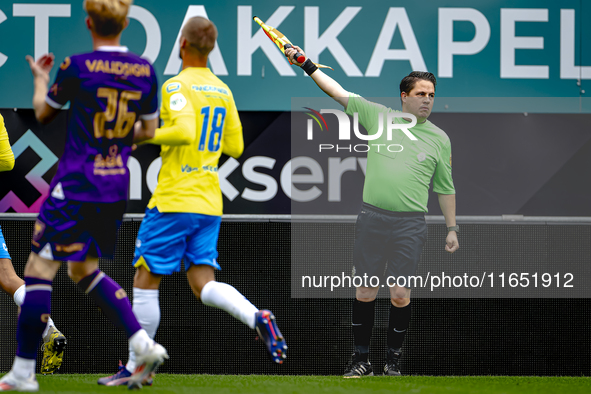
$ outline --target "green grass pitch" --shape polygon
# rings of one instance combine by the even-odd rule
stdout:
[[[144,387],[142,391],[146,393],[214,393],[218,394],[243,393],[295,394],[332,393],[351,394],[378,393],[449,394],[453,393],[496,394],[523,394],[534,393],[538,394],[565,393],[571,394],[591,392],[591,377],[489,377],[485,376],[473,377],[440,377],[418,376],[388,377],[379,376],[356,379],[346,379],[334,376],[272,376],[250,375],[186,375],[158,374],[153,387]],[[96,380],[103,375],[91,375],[87,374],[65,375],[58,374],[51,376],[38,375],[41,393],[101,393],[128,392],[127,387],[106,387],[97,385]]]

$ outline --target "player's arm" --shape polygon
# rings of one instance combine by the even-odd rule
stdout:
[[[346,109],[347,107],[350,92],[346,91],[339,83],[319,69],[317,69],[310,75],[321,90],[338,102]],[[295,45],[290,48],[285,49],[285,54],[292,62],[300,67],[308,61],[307,57],[305,63],[300,63],[295,59],[293,57],[297,51],[305,56],[305,54],[301,48]]]
[[[159,124],[159,118],[157,117],[152,119],[144,119],[140,118],[140,120],[135,123],[134,131],[134,135],[133,142],[136,143],[140,143],[147,140],[154,138],[156,130]]]
[[[150,144],[176,146],[193,144],[197,136],[197,119],[192,105],[188,102],[189,92],[180,82],[171,82],[169,81],[162,86],[162,108],[161,113],[169,114],[169,121],[165,127],[156,128],[154,138],[145,141]]]
[[[147,143],[159,145],[167,145],[172,146],[187,145],[193,143],[196,138],[196,133],[195,124],[196,120],[194,116],[179,116],[174,118],[174,123],[170,126],[158,128],[155,130],[155,134],[153,138],[146,141]]]
[[[241,156],[244,150],[243,128],[239,116],[233,97],[232,95],[230,98],[230,104],[227,109],[227,113],[224,128],[222,135],[222,153],[232,157],[237,158]]]
[[[438,198],[441,209],[445,219],[446,225],[448,227],[456,226],[456,201],[455,194],[438,194]],[[445,250],[450,253],[454,252],[459,248],[459,244],[456,231],[449,231],[446,239],[446,243]]]
[[[11,148],[7,133],[2,116],[0,116],[0,172],[12,170],[14,168],[15,160],[13,152]]]
[[[45,54],[36,63],[31,56],[25,56],[28,62],[34,77],[34,85],[33,106],[37,120],[42,124],[46,124],[50,122],[55,118],[59,111],[59,110],[47,104],[46,97],[48,92],[49,74],[54,63],[54,54]]]
[[[142,97],[142,101],[140,104],[140,114],[138,120],[134,126],[134,134],[133,143],[138,144],[155,137],[155,132],[159,125],[158,81],[152,65],[149,65],[151,78],[150,90],[146,98]]]
[[[443,145],[439,151],[433,181],[433,190],[437,193],[440,206],[446,222],[446,227],[456,226],[456,206],[455,189],[452,177],[451,154],[451,144],[448,139]],[[459,247],[459,245],[456,231],[449,231],[446,240],[446,245],[445,250],[451,253],[455,252]]]

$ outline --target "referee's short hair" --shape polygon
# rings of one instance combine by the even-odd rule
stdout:
[[[425,80],[433,83],[435,89],[437,82],[435,77],[432,73],[428,72],[417,71],[413,71],[408,75],[403,78],[400,84],[400,93],[404,92],[408,94],[415,87],[417,80]]]

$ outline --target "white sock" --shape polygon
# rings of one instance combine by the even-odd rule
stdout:
[[[259,310],[239,292],[232,286],[228,284],[214,281],[209,281],[203,288],[201,292],[201,300],[203,304],[221,309],[225,311],[251,328],[255,329],[255,315]]]
[[[30,375],[35,373],[36,361],[35,359],[27,359],[16,356],[12,368],[12,370],[15,376],[20,379],[25,379],[30,377]]]
[[[159,290],[143,289],[133,287],[133,303],[132,310],[141,326],[147,333],[150,338],[153,339],[158,328],[161,316],[159,302]],[[136,367],[136,357],[130,341],[129,346],[129,358],[125,368],[132,373]]]
[[[26,293],[26,288],[24,284],[21,286],[14,292],[13,297],[15,304],[20,307],[24,302],[25,297]]]
[[[57,329],[55,326],[54,321],[53,321],[50,316],[48,319],[48,322],[44,331],[42,335],[43,338],[45,339],[45,338],[52,327]]]
[[[150,343],[153,343],[153,340],[148,336],[147,332],[143,329],[141,329],[129,338],[129,343],[130,347],[136,354],[139,353],[141,354],[147,348]]]
[[[128,371],[133,373],[134,372],[137,365],[136,364],[136,358],[135,353],[132,348],[131,344],[129,344],[129,351],[128,362],[127,362],[125,367]]]

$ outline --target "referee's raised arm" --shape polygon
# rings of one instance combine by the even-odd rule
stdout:
[[[339,83],[329,76],[324,73],[308,58],[300,47],[294,45],[290,48],[285,49],[285,55],[289,58],[292,63],[301,67],[316,83],[325,93],[339,103],[346,109],[347,107],[350,93],[343,88]],[[296,62],[298,61],[293,56],[298,52],[306,56],[306,60],[302,63]]]

